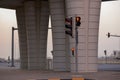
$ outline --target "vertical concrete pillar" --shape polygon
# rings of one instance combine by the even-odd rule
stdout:
[[[20,53],[21,69],[27,69],[28,67],[28,60],[27,47],[27,38],[26,31],[25,22],[24,11],[24,7],[20,7],[16,9],[17,22],[18,26],[18,31],[19,39]]]
[[[37,47],[37,34],[36,29],[37,31],[36,26],[36,22],[35,7],[35,2],[33,1],[27,1],[24,3],[25,11],[25,22],[27,33],[27,44],[28,48],[27,46],[28,54],[28,69],[39,69],[40,65],[39,67],[39,53]]]
[[[46,54],[47,46],[47,40],[48,28],[49,14],[49,10],[48,1],[43,1],[37,0],[36,5],[37,6],[36,9],[37,9],[36,12],[37,18],[36,16],[37,20],[37,33],[38,47],[39,52],[40,50],[39,56],[39,60],[40,66],[42,70],[45,69],[46,69],[46,60],[47,54],[46,56],[47,52]]]
[[[64,29],[65,25],[65,17],[64,13],[65,15],[64,10],[64,0],[49,0],[50,9],[50,13],[52,22],[52,27],[53,41],[53,70],[56,71],[66,71],[68,70],[67,63],[70,63],[65,59],[67,59],[66,56],[65,41],[65,27]]]
[[[97,54],[98,44],[98,36],[99,24],[100,8],[101,0],[66,0],[66,11],[67,17],[73,17],[74,23],[73,25],[75,29],[75,18],[76,16],[80,16],[82,20],[81,21],[81,25],[78,29],[78,34],[79,32],[78,36],[79,40],[78,47],[77,66],[77,72],[96,72],[97,70],[97,56],[98,52]],[[71,72],[76,72],[76,64],[75,60],[76,58],[72,56],[71,57]],[[70,47],[75,47],[75,36],[74,38],[70,38]]]
[[[98,39],[99,33],[98,35],[99,31],[99,24],[100,12],[101,4],[101,0],[89,0],[89,2],[88,6],[89,4],[88,9],[88,14],[85,15],[88,15],[88,18],[85,19],[88,19],[88,28],[87,32],[88,36],[87,39],[88,37],[87,42],[88,46],[87,50],[88,48],[87,52],[88,50],[87,54],[87,58],[88,56],[87,60],[88,66],[87,64],[88,68],[87,66],[87,71],[92,72],[96,72],[98,68],[97,64],[98,64],[97,58],[98,56]]]
[[[46,57],[47,41],[48,26],[49,14],[49,10],[48,1],[43,1],[37,0],[35,1],[26,1],[24,2],[24,6],[20,7],[16,9],[18,25],[19,30],[19,34],[20,50],[21,64],[21,68],[28,69],[36,69],[45,70],[46,68]]]

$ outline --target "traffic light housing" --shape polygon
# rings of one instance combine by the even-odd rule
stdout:
[[[110,33],[108,31],[108,39],[110,37]]]
[[[107,55],[107,50],[104,50],[104,54]]]
[[[65,18],[65,32],[66,34],[71,36],[72,37],[73,36],[72,29],[73,31],[72,26],[72,17],[68,18]]]
[[[81,17],[76,17],[75,19],[76,23],[76,26],[80,26],[81,22]]]
[[[71,50],[72,52],[72,56],[74,56],[74,53],[75,49],[73,47]]]
[[[114,56],[116,56],[116,51],[114,51]]]

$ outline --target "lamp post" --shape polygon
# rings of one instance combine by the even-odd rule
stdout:
[[[14,30],[18,30],[18,28],[16,28],[12,27],[12,40],[11,53],[11,67],[12,67],[16,66],[14,64]]]

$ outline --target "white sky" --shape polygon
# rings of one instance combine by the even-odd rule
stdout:
[[[106,2],[102,3],[101,10],[100,24],[99,31],[99,44],[98,48],[99,48],[98,52],[99,56],[104,56],[104,52],[102,52],[106,49],[108,53],[109,56],[111,54],[113,50],[120,50],[120,38],[110,37],[112,38],[107,38],[106,34],[109,32],[113,33],[111,34],[116,34],[120,35],[120,0],[119,0],[117,1]],[[0,58],[6,58],[6,60],[8,56],[11,56],[11,28],[12,26],[17,27],[17,25],[15,11],[13,10],[4,9],[0,8]],[[17,31],[15,31],[15,58],[19,58],[19,54],[18,43]],[[50,52],[51,53],[50,51],[52,50],[51,40],[48,40],[48,45],[49,47],[47,52],[51,58]],[[51,34],[51,32],[49,29],[49,39],[52,39],[50,38]]]
[[[17,27],[16,18],[15,11],[14,10],[4,9],[0,8],[0,58],[6,58],[6,60],[8,56],[11,56],[11,40],[12,30],[12,26]],[[18,42],[18,37],[17,39],[16,30],[15,33],[15,44],[16,43],[17,43],[17,44],[16,44],[15,45],[15,53],[19,51],[18,50],[17,47],[18,49],[18,43],[17,42]],[[18,57],[18,55],[15,54],[15,56],[17,59]]]
[[[120,38],[112,37],[108,38],[106,35],[109,31],[111,34],[115,34],[120,35],[120,0],[116,1],[106,2],[102,3],[101,7],[102,5],[101,10],[101,15],[99,31],[99,44],[98,48],[99,46],[99,52],[98,50],[99,56],[103,56],[104,54],[103,50],[104,51],[106,49],[108,53],[109,56],[113,51],[114,50],[120,50]]]

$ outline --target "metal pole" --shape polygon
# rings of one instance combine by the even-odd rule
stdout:
[[[111,35],[109,36],[116,37],[120,37],[120,35]]]
[[[76,35],[75,39],[76,43],[75,45],[76,49],[75,47],[76,51],[75,59],[76,67],[76,72],[78,72],[78,34],[77,25],[75,28],[75,34],[76,32],[75,36]]]
[[[18,30],[18,28],[16,28],[12,27],[12,45],[11,49],[12,47],[11,52],[11,67],[15,67],[14,62],[14,30]]]
[[[14,27],[12,27],[12,48],[11,52],[12,50],[11,57],[11,67],[14,67]]]
[[[106,55],[106,65],[107,63],[107,53]]]
[[[107,65],[107,50],[104,50],[105,58],[105,62]]]

